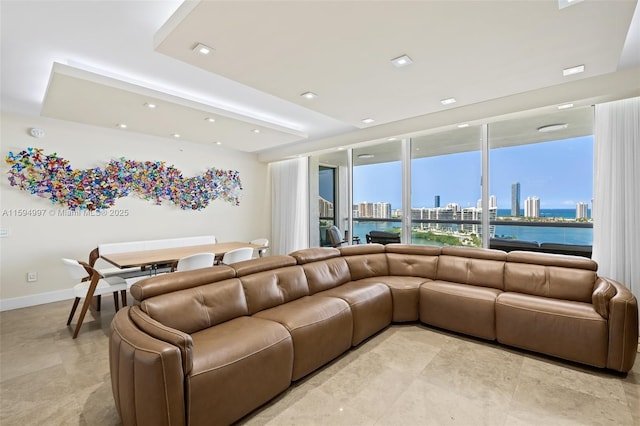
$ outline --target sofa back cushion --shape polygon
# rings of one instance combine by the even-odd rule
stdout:
[[[230,267],[235,270],[235,276],[240,277],[256,273],[288,266],[296,265],[296,259],[290,256],[280,255],[276,255],[272,256],[269,256],[253,259],[232,264]]]
[[[507,253],[497,250],[453,247],[444,247],[438,261],[437,273],[436,278],[440,280],[487,287],[504,290],[504,267]]]
[[[215,325],[249,313],[243,288],[239,279],[234,278],[226,280],[155,296],[146,299],[140,304],[140,308],[155,320],[167,326],[189,334],[208,328]]]
[[[339,249],[342,255],[348,264],[352,280],[358,280],[378,276],[388,276],[389,272],[388,263],[385,251],[385,246],[380,244],[367,244],[365,245],[354,245],[342,247]]]
[[[597,263],[589,259],[558,255],[522,252],[510,252],[507,257],[507,262],[505,266],[505,290],[514,292],[581,302],[591,303],[596,280]]]
[[[135,282],[130,288],[130,292],[136,301],[141,302],[148,298],[185,289],[198,287],[204,285],[229,279],[235,277],[235,271],[231,267],[224,265],[216,266],[187,271],[183,271],[158,275]]]
[[[434,279],[436,276],[438,261],[438,256],[431,256],[391,253],[387,253],[388,264],[389,268],[389,275],[396,276],[407,276],[420,277]]]
[[[438,258],[441,248],[436,246],[397,244],[389,244],[384,247],[387,255],[389,270],[389,275],[396,276],[410,276],[434,279],[436,275]]]
[[[345,259],[340,257],[315,262],[307,263],[302,266],[304,270],[307,279],[310,295],[339,286],[351,280],[351,276],[349,268]]]
[[[260,311],[274,307],[305,296],[309,295],[309,289],[306,277],[301,266],[295,265],[256,273],[244,276],[240,278],[246,295],[249,312],[252,315]]]
[[[295,258],[298,264],[303,264],[315,262],[338,257],[342,254],[337,248],[323,247],[317,247],[315,248],[311,248],[303,249],[290,253],[289,256]]]

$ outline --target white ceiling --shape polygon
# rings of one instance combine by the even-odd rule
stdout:
[[[180,132],[182,139],[205,143],[219,141],[230,148],[257,153],[263,161],[373,139],[413,134],[426,129],[547,106],[570,101],[578,105],[640,94],[640,19],[635,0],[588,0],[560,10],[555,0],[505,1],[196,1],[182,4],[178,1],[0,1],[1,28],[1,107],[5,110],[111,127],[126,121],[128,131],[167,137]],[[415,62],[407,68],[393,68],[390,59],[407,53]],[[562,68],[585,64],[585,73],[563,78]],[[201,56],[191,49],[199,42],[215,48],[213,55]],[[141,105],[150,97],[162,104],[152,115]],[[457,104],[442,107],[439,100],[455,96]],[[298,96],[309,90],[320,95],[310,101]],[[206,123],[203,118],[214,115],[216,123]],[[371,117],[377,121],[368,125],[360,120]],[[250,131],[260,127],[260,135]]]

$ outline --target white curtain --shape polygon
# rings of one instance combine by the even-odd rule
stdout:
[[[640,97],[613,102],[595,105],[594,161],[594,191],[593,212],[594,224],[593,259],[599,263],[599,274],[619,281],[629,288],[638,299],[640,297],[640,106]]]
[[[287,254],[297,250],[309,247],[309,213],[308,190],[308,162],[306,158],[302,158],[272,163],[268,166],[271,178],[272,200],[272,236],[271,253],[277,255]]]

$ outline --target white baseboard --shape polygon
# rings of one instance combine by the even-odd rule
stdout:
[[[74,294],[72,289],[66,289],[62,290],[54,291],[12,298],[0,299],[0,312],[10,310],[33,306],[43,304],[65,300],[69,300],[74,298]]]

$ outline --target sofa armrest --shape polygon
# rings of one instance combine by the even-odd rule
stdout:
[[[616,289],[616,293],[609,301],[608,317],[609,325],[609,343],[607,364],[607,368],[623,372],[628,372],[633,366],[637,353],[638,337],[639,333],[638,326],[638,309],[637,300],[633,294],[622,284],[610,279],[602,278],[603,280],[607,281]]]
[[[180,350],[174,345],[154,338],[143,332],[134,324],[129,315],[130,308],[126,307],[117,312],[111,324],[109,339],[109,358],[112,389],[117,410],[124,425],[151,424],[165,426],[182,426],[186,424],[185,412],[184,379]]]
[[[134,306],[129,310],[129,315],[132,320],[141,330],[155,338],[171,344],[180,350],[182,361],[182,366],[185,376],[191,371],[193,363],[193,342],[191,336],[188,334],[167,326],[155,320],[148,315],[138,306]]]
[[[595,310],[599,314],[605,319],[609,319],[609,306],[610,300],[617,294],[617,290],[611,281],[598,276],[596,283],[595,289],[592,295],[592,303]]]

